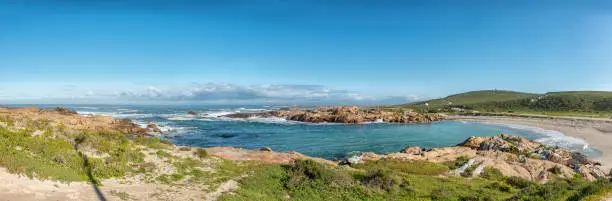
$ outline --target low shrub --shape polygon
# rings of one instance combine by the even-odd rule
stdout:
[[[503,174],[502,174],[500,170],[492,167],[488,167],[488,166],[484,168],[480,175],[480,177],[491,180],[502,180],[505,178]]]
[[[514,187],[519,188],[525,188],[535,184],[534,182],[530,181],[520,177],[515,176],[511,176],[506,179],[506,183]]]
[[[294,164],[287,167],[288,177],[286,184],[286,187],[290,189],[293,188],[298,188],[305,185],[312,185],[323,184],[333,186],[344,186],[353,183],[354,179],[348,174],[344,171],[333,169],[323,164],[316,162],[312,160],[296,160]]]
[[[185,175],[177,173],[173,174],[171,176],[172,181],[178,181],[186,177],[185,176]]]
[[[352,164],[351,167],[359,169],[370,170],[387,169],[391,171],[408,174],[431,175],[440,175],[445,173],[449,170],[447,166],[442,164],[434,163],[425,161],[415,160],[410,161],[394,160],[380,160],[376,161],[369,161],[365,163],[361,164]]]
[[[448,168],[452,170],[456,169],[460,167],[464,164],[468,162],[470,158],[466,156],[459,156],[461,157],[457,157],[455,161],[448,162],[444,163],[444,164],[448,166]]]
[[[463,177],[472,177],[474,173],[473,171],[481,164],[474,164],[470,166],[465,169],[460,175]]]
[[[562,173],[561,168],[559,166],[555,165],[555,166],[547,170],[550,172],[554,174],[558,175]]]
[[[195,152],[194,154],[201,159],[205,158],[209,156],[207,151],[206,150],[202,148],[198,148]]]
[[[494,182],[489,185],[485,187],[487,188],[497,190],[504,192],[511,192],[512,188],[513,187],[505,183],[501,182]]]
[[[156,153],[156,155],[160,158],[167,158],[172,156],[171,154],[167,152],[162,150],[158,150]]]
[[[362,183],[367,187],[372,188],[378,190],[384,190],[390,192],[395,192],[399,191],[400,186],[403,184],[403,180],[392,172],[387,170],[379,169],[377,170],[369,170],[366,174],[362,179]]]
[[[173,145],[170,141],[158,138],[159,137],[149,136],[138,136],[133,139],[135,144],[146,146],[150,148],[157,149],[166,149],[171,148],[169,147]]]

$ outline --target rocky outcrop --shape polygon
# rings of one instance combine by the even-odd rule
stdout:
[[[486,153],[486,159],[496,159],[494,160],[489,160],[492,166],[504,169],[504,166],[520,166],[529,172],[532,180],[543,179],[534,175],[544,175],[543,170],[548,170],[555,167],[563,177],[569,177],[575,172],[580,174],[588,180],[592,180],[605,177],[605,173],[599,168],[600,163],[589,159],[584,155],[577,152],[573,152],[557,147],[552,147],[546,146],[538,142],[528,140],[518,136],[510,136],[502,134],[498,136],[486,137],[471,137],[459,145],[471,148],[477,150],[481,153]],[[491,157],[491,153],[496,153],[495,157]],[[527,174],[519,174],[518,175],[524,176]],[[500,154],[503,160],[500,160]],[[486,162],[488,160],[482,159]]]
[[[335,162],[319,158],[315,158],[307,156],[297,152],[276,152],[269,150],[250,150],[238,148],[228,147],[213,147],[211,148],[205,148],[207,153],[229,160],[253,160],[262,161],[267,163],[280,164],[289,164],[299,159],[310,159],[319,162],[331,165],[337,165],[337,163]]]
[[[148,122],[147,125],[147,129],[151,130],[156,133],[163,134],[163,133],[156,124],[155,124]]]
[[[404,153],[409,154],[418,155],[422,154],[422,150],[418,147],[412,146],[410,146],[405,148],[399,153]]]
[[[452,174],[462,175],[466,169],[473,168],[472,176],[477,176],[486,167],[497,168],[504,176],[517,176],[526,179],[539,182],[545,182],[554,177],[571,178],[576,173],[580,174],[586,179],[591,181],[600,178],[607,177],[606,173],[599,168],[600,164],[579,153],[573,153],[561,148],[555,147],[548,147],[538,142],[528,140],[518,136],[510,136],[502,134],[498,136],[486,137],[470,137],[464,142],[454,147],[435,148],[430,150],[424,150],[417,147],[408,147],[399,152],[384,155],[380,155],[370,152],[360,153],[345,160],[343,163],[353,164],[379,160],[401,160],[405,161],[420,160],[439,163],[448,162],[455,162],[456,158],[463,157],[470,159],[459,168],[452,171]]]
[[[423,114],[414,112],[410,110],[404,111],[387,111],[375,108],[362,108],[354,106],[344,106],[340,107],[322,107],[314,109],[288,108],[269,112],[259,113],[240,113],[225,115],[225,117],[235,118],[264,117],[277,117],[284,118],[288,120],[305,122],[318,123],[328,122],[329,123],[341,123],[352,124],[368,122],[410,123],[430,123],[434,121],[438,121],[444,119],[443,115],[435,114]]]
[[[79,115],[74,111],[59,107],[54,109],[41,109],[33,107],[27,108],[0,108],[0,115],[11,119],[20,120],[15,122],[16,127],[27,128],[32,123],[46,123],[58,125],[60,124],[71,129],[77,130],[96,131],[118,131],[126,134],[149,135],[149,128],[142,128],[138,125],[127,119],[115,119],[109,116],[93,115]],[[157,127],[154,123],[151,127]]]

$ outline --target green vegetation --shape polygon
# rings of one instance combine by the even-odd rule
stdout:
[[[458,110],[469,113],[472,111],[477,111],[481,113],[510,114],[531,114],[542,115],[565,116],[609,117],[612,117],[612,92],[596,91],[581,91],[559,92],[552,92],[544,94],[533,94],[509,91],[491,90],[473,91],[449,96],[444,98],[412,103],[399,106],[401,108],[411,108],[419,111],[440,112],[461,112]]]
[[[141,169],[137,164],[144,163],[144,156],[124,134],[112,131],[105,131],[93,132],[73,130],[68,131],[65,125],[61,124],[53,126],[48,119],[31,120],[25,119],[20,122],[28,124],[25,128],[6,127],[0,126],[0,166],[6,167],[9,172],[38,178],[67,182],[78,181],[89,181],[98,183],[100,179],[126,176]],[[5,117],[1,122],[10,122],[14,125],[15,121]],[[146,142],[162,142],[162,140],[151,138]]]
[[[424,162],[406,162],[394,161],[353,165],[354,170],[341,167],[333,167],[307,160],[303,161],[298,160],[295,164],[287,166],[270,165],[256,171],[253,176],[241,180],[241,187],[232,195],[224,195],[220,200],[284,200],[288,198],[299,200],[466,200],[504,200],[511,197],[511,193],[489,188],[485,188],[495,182],[478,178],[469,180],[458,177],[440,177],[448,167],[439,164]],[[427,169],[425,170],[410,170],[414,169]]]
[[[445,164],[420,161],[381,160],[346,166],[333,166],[309,160],[298,160],[292,165],[276,165],[253,161],[230,161],[209,155],[205,149],[194,149],[190,152],[174,155],[175,151],[170,142],[154,137],[135,137],[132,141],[124,134],[106,131],[92,132],[73,130],[45,119],[38,120],[16,121],[7,117],[0,117],[0,166],[5,167],[11,172],[41,179],[48,179],[66,182],[77,181],[87,181],[99,184],[101,179],[110,178],[117,178],[139,174],[143,176],[141,181],[158,183],[180,188],[188,186],[207,192],[215,191],[219,185],[230,180],[238,180],[241,187],[230,194],[223,194],[220,200],[417,200],[520,200],[533,201],[564,200],[568,201],[581,200],[597,200],[612,193],[612,181],[604,179],[593,182],[584,181],[580,175],[569,179],[555,179],[545,184],[540,184],[518,177],[504,177],[498,169],[486,166],[479,177],[466,178],[448,175],[449,171],[459,167],[468,161],[468,157],[459,157],[454,161]],[[126,192],[112,191],[109,193],[123,200],[135,199]],[[157,164],[170,166],[171,171],[158,172]],[[554,167],[548,170],[554,174],[560,174],[560,168]],[[6,127],[10,124],[15,125],[26,125],[22,128]],[[472,176],[472,170],[468,169],[465,176]],[[151,157],[159,159],[150,163]],[[187,152],[192,149],[178,149]]]
[[[387,191],[390,192],[395,192],[399,191],[401,186],[405,184],[402,178],[396,175],[391,171],[383,169],[379,169],[377,170],[369,170],[366,174],[362,179],[362,183],[367,187],[374,189]]]
[[[455,161],[451,162],[444,163],[448,168],[452,170],[456,169],[460,167],[464,164],[468,162],[470,158],[466,156],[459,156],[461,157],[457,157]]]
[[[206,150],[201,148],[200,148],[196,150],[195,155],[199,157],[200,159],[208,157],[208,154]]]
[[[517,177],[503,177],[498,169],[487,167],[479,177],[468,179],[450,176],[440,176],[428,174],[415,174],[411,171],[406,171],[416,164],[407,162],[405,167],[396,161],[392,162],[375,163],[352,165],[354,169],[342,167],[334,167],[307,160],[298,160],[292,165],[264,165],[256,169],[252,176],[240,180],[240,188],[232,194],[226,194],[220,198],[225,201],[234,200],[366,200],[473,200],[512,200],[543,201],[597,199],[612,192],[612,180],[599,180],[595,182],[588,182],[579,177],[568,179],[557,179],[545,184],[540,184]],[[426,169],[438,166],[435,164],[425,164],[421,163]],[[433,168],[430,172],[436,172],[438,168]]]
[[[125,200],[130,200],[131,198],[131,197],[128,193],[124,192],[120,192],[115,190],[111,190],[110,193],[112,195],[117,197],[122,200],[127,201]]]
[[[517,100],[534,97],[538,97],[538,94],[525,93],[519,92],[499,90],[484,90],[480,91],[474,91],[452,95],[448,96],[444,98],[418,102],[408,104],[407,106],[421,106],[427,102],[429,108],[437,109],[445,107],[451,105],[457,106],[458,105],[468,105],[491,102],[499,102]]]
[[[484,168],[480,175],[480,177],[490,180],[502,180],[505,178],[501,172],[501,171],[495,168],[486,166],[488,167],[486,167]]]
[[[173,145],[170,141],[162,139],[155,137],[142,136],[138,136],[133,139],[134,143],[140,145],[145,146],[149,148],[156,149],[168,149]]]
[[[440,175],[445,173],[450,170],[448,167],[442,164],[416,160],[414,161],[387,160],[386,160],[381,160],[377,161],[369,161],[365,163],[361,164],[357,164],[351,165],[351,167],[361,169],[391,169],[395,171],[408,174],[429,175]]]

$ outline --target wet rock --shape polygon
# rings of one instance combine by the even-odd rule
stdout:
[[[156,124],[151,123],[147,123],[147,129],[149,129],[153,131],[154,132],[162,134],[163,133]]]
[[[197,115],[197,113],[193,111],[190,111],[186,114],[193,115]]]

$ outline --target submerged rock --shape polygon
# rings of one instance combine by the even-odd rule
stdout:
[[[197,113],[193,111],[190,111],[186,114],[193,115],[197,115]]]

